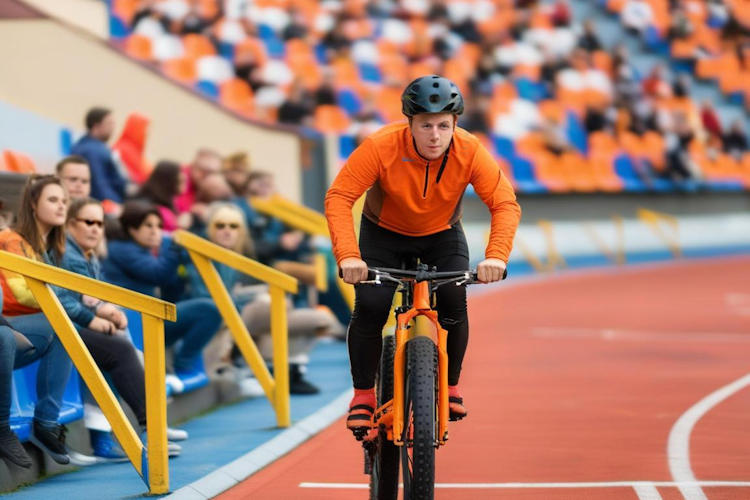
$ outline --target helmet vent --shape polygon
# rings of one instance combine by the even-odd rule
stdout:
[[[432,88],[439,88],[439,84],[438,82],[434,82],[432,86],[434,87]]]
[[[432,94],[431,96],[430,94],[429,101],[432,103],[437,103],[440,101],[440,97],[439,94]]]

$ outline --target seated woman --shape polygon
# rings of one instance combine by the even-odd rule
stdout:
[[[308,308],[294,308],[290,305],[287,311],[288,318],[290,387],[291,394],[315,394],[320,390],[304,378],[305,366],[309,362],[308,354],[317,339],[322,336],[340,334],[341,326],[331,314],[325,311]],[[219,263],[214,263],[226,287],[233,295],[235,302],[250,333],[256,342],[263,357],[270,363],[272,356],[272,345],[270,331],[270,298],[266,291],[257,292],[250,296],[241,293],[238,287],[242,274],[232,268]],[[252,242],[249,238],[242,211],[236,205],[225,203],[216,203],[209,208],[207,233],[210,240],[220,246],[241,254],[252,253]],[[188,269],[189,282],[187,294],[192,297],[210,297],[208,290],[195,267],[191,265]]]
[[[83,341],[100,369],[109,374],[116,389],[131,408],[141,429],[146,429],[146,403],[144,371],[135,348],[125,331],[127,320],[124,313],[112,304],[85,297],[79,293],[64,289],[59,295],[61,303],[76,326]],[[65,252],[59,262],[61,268],[104,282],[100,265],[95,253],[103,238],[104,211],[100,202],[91,198],[83,198],[73,202],[68,210],[66,225],[67,241]],[[127,459],[126,455],[110,433],[111,428],[106,422],[96,425],[91,418],[85,421],[90,430],[91,442],[96,457],[110,460]],[[171,441],[187,438],[187,433],[177,429],[168,429],[167,437]],[[169,442],[169,456],[177,456],[180,451],[180,446]]]
[[[28,468],[33,463],[9,426],[13,369],[25,366],[36,360],[41,359],[37,377],[37,398],[30,440],[60,464],[69,464],[70,460],[65,444],[65,427],[57,422],[71,368],[71,361],[49,322],[41,311],[23,276],[0,269],[0,284],[2,288],[2,314],[5,318],[0,335],[0,455],[22,467]],[[63,227],[66,213],[67,196],[58,178],[51,175],[40,176],[32,175],[24,187],[15,230],[6,229],[0,233],[0,249],[37,261],[51,263],[49,255],[51,249],[63,254],[65,239]],[[33,346],[29,348],[18,343],[22,336]]]
[[[165,231],[170,233],[178,229],[179,223],[174,204],[175,198],[184,191],[187,181],[187,175],[181,171],[179,164],[168,160],[162,160],[157,163],[146,182],[142,185],[135,198],[154,204],[158,209],[163,222],[163,227]]]
[[[161,214],[155,206],[138,200],[125,202],[120,219],[121,233],[108,242],[108,256],[103,265],[104,274],[109,282],[138,292],[153,296],[165,295],[166,291],[175,289],[179,281],[178,268],[182,260],[182,249],[170,238],[163,236]],[[164,323],[165,342],[168,347],[176,344],[174,359],[174,370],[178,380],[170,378],[172,389],[176,392],[181,392],[180,378],[187,378],[196,372],[196,367],[200,362],[202,350],[218,330],[222,320],[218,310],[210,298],[195,298],[176,302],[177,321]]]

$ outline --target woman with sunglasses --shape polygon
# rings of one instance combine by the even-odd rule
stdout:
[[[103,269],[107,280],[112,283],[148,295],[165,297],[165,290],[174,291],[183,279],[178,275],[178,269],[183,259],[183,251],[172,239],[164,236],[162,219],[159,210],[154,206],[143,201],[132,200],[125,203],[119,219],[121,231],[108,241],[108,257],[104,262]],[[177,322],[164,322],[166,347],[177,344],[174,359],[174,370],[178,380],[170,377],[172,389],[177,393],[184,389],[178,381],[190,376],[199,370],[201,354],[203,349],[220,327],[222,319],[213,301],[207,297],[176,301],[177,313]]]
[[[309,361],[308,354],[318,338],[328,335],[343,334],[343,329],[334,316],[327,312],[311,308],[292,308],[290,303],[287,311],[288,317],[290,388],[291,394],[314,394],[320,392],[317,387],[305,379],[306,366]],[[272,357],[272,345],[270,331],[270,298],[265,287],[246,287],[244,291],[238,286],[241,281],[248,282],[252,279],[225,265],[215,263],[219,275],[241,313],[244,323],[258,345],[261,353],[269,364]],[[216,203],[209,206],[207,234],[209,240],[226,249],[253,257],[253,242],[249,237],[242,210],[234,204],[226,203]],[[187,267],[188,273],[188,296],[210,298],[210,293],[193,265]],[[244,293],[249,288],[256,293]]]
[[[83,341],[100,369],[109,375],[117,391],[131,408],[141,429],[146,429],[146,404],[144,372],[139,356],[126,331],[127,321],[125,314],[113,304],[86,297],[79,293],[65,290],[59,296],[61,303],[76,326]],[[61,268],[104,282],[99,261],[95,253],[103,238],[104,211],[100,202],[90,197],[73,201],[68,211],[66,225],[67,235],[66,250],[59,263]],[[94,456],[104,460],[124,460],[128,458],[110,433],[111,428],[106,420],[97,417],[100,412],[85,409],[85,423],[89,429]],[[185,439],[188,434],[174,428],[168,435],[169,440]],[[169,456],[178,456],[180,451],[180,446],[169,442]],[[88,404],[95,404],[87,394]]]
[[[71,361],[28,286],[23,276],[6,270],[0,270],[0,284],[2,288],[2,301],[3,331],[0,335],[0,455],[21,467],[29,468],[33,463],[9,426],[13,370],[40,359],[36,388],[37,396],[30,440],[60,464],[69,464],[70,460],[65,444],[66,428],[57,422],[71,368]],[[52,175],[29,177],[23,192],[15,230],[6,229],[0,233],[0,249],[34,260],[51,264],[51,252],[64,253],[65,237],[63,227],[66,215],[67,195],[58,178]]]

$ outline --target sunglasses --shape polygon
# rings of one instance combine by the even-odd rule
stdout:
[[[104,223],[100,220],[84,219],[80,218],[76,218],[77,221],[82,222],[87,226],[91,227],[92,226],[96,226],[100,228],[102,228]]]
[[[232,223],[216,222],[215,224],[214,222],[214,227],[219,230],[223,230],[226,226],[227,227],[234,230],[239,229],[240,225],[239,223]]]

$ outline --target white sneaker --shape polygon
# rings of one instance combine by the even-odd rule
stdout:
[[[173,394],[178,394],[184,392],[184,384],[176,375],[172,374],[166,374],[165,381],[166,385],[170,386]]]
[[[241,396],[246,397],[257,397],[266,394],[259,382],[255,377],[247,377],[238,381],[239,388]]]
[[[172,442],[173,441],[182,441],[188,439],[188,432],[184,430],[180,429],[171,428],[167,428],[166,432],[168,441]]]

